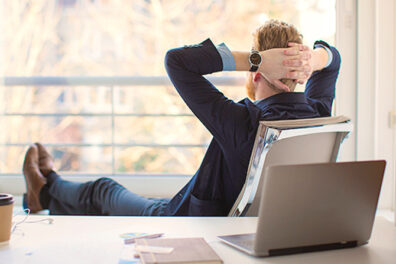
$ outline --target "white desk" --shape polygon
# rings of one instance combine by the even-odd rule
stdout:
[[[381,217],[377,217],[372,237],[368,245],[357,248],[328,251],[267,258],[253,258],[228,246],[217,240],[216,236],[233,233],[254,232],[257,218],[212,218],[130,217],[94,217],[58,216],[53,218],[55,222],[51,225],[44,223],[22,224],[17,231],[13,234],[9,245],[0,247],[0,263],[103,263],[118,263],[124,246],[120,234],[130,232],[164,232],[167,237],[204,237],[226,263],[270,263],[279,264],[288,263],[299,264],[319,263],[324,264],[328,263],[369,264],[396,263],[396,226]],[[32,216],[28,220],[38,220],[47,216]]]

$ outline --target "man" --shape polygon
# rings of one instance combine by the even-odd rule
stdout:
[[[148,199],[130,192],[113,180],[105,178],[85,183],[77,183],[63,180],[53,169],[52,158],[43,146],[37,143],[29,148],[25,157],[24,170],[27,187],[27,199],[25,203],[33,212],[48,208],[51,214],[118,215],[185,216],[225,216],[231,208],[243,186],[255,137],[260,120],[297,119],[330,116],[340,64],[340,56],[336,49],[321,41],[315,43],[314,51],[302,45],[301,36],[293,26],[272,19],[257,30],[254,35],[253,51],[247,52],[230,51],[225,44],[216,46],[208,39],[199,44],[171,50],[166,54],[165,63],[168,74],[178,92],[188,106],[210,132],[213,137],[200,167],[192,179],[171,199]],[[245,99],[237,103],[227,98],[202,76],[223,70],[248,71],[247,90],[249,96],[253,101]],[[293,92],[297,82],[303,82],[309,77],[304,94]]]

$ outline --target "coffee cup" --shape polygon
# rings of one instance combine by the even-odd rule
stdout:
[[[12,223],[13,208],[14,200],[12,195],[3,193],[0,193],[0,244],[7,243],[10,239]]]

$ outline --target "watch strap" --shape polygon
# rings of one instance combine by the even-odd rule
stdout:
[[[259,66],[258,65],[254,65],[252,64],[249,70],[249,72],[256,72],[258,70]]]

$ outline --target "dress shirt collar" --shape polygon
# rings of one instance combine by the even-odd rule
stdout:
[[[283,93],[280,93],[263,99],[257,100],[254,103],[259,106],[263,108],[266,108],[271,105],[276,104],[280,104],[284,103],[288,104],[292,103],[299,103],[306,104],[308,103],[306,99],[305,94],[301,92],[287,92]]]

